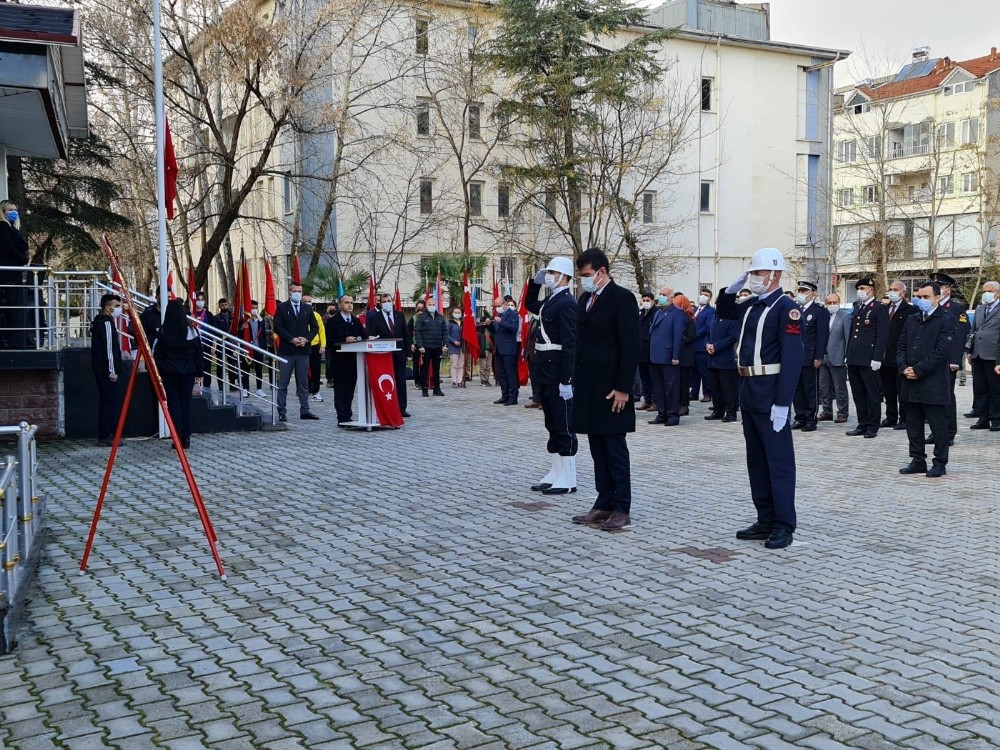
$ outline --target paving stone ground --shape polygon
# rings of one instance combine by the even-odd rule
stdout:
[[[845,437],[843,426],[824,422],[817,433],[797,434],[800,524],[794,547],[774,552],[734,539],[734,531],[752,520],[740,426],[703,421],[703,403],[677,428],[641,425],[632,439],[635,530],[615,536],[569,523],[569,515],[588,509],[595,498],[589,454],[580,454],[578,495],[542,499],[525,488],[547,470],[539,412],[490,404],[498,391],[473,385],[440,398],[411,398],[412,422],[396,432],[353,433],[335,429],[330,398],[317,408],[321,422],[291,421],[288,433],[196,436],[189,456],[220,538],[229,581],[219,581],[169,443],[130,441],[122,452],[87,575],[77,571],[107,452],[82,441],[50,444],[40,450],[42,488],[48,496],[50,533],[18,650],[0,661],[0,746],[14,748],[364,748],[368,749],[779,748],[995,748],[1000,746],[1000,670],[996,470],[1000,434],[962,429],[945,479],[901,478],[896,470],[907,462],[904,432],[883,431],[875,441]],[[960,410],[966,411],[972,388],[959,388]]]

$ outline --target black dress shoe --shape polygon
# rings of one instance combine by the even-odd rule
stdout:
[[[707,421],[715,420],[719,420],[723,419],[723,415],[715,413],[712,413],[702,418]]]
[[[904,423],[898,423],[892,428],[895,430],[906,430],[906,424]]]
[[[736,422],[738,417],[734,414],[730,414],[723,417],[722,421],[727,423]]]
[[[979,418],[980,416],[978,412],[974,411],[966,412],[963,416],[966,418]]]
[[[803,432],[811,432],[817,430],[817,424],[813,423],[807,423],[801,428]]]
[[[689,414],[689,408],[685,407],[678,412],[679,416],[688,416]]]
[[[1000,431],[1000,425],[994,425],[990,427],[990,431]]]
[[[422,389],[422,396],[425,397],[429,397],[429,393],[427,389]]]
[[[877,430],[873,431],[869,431],[865,432],[864,437],[864,438],[869,439],[878,437],[877,436]]]
[[[911,462],[910,464],[900,469],[899,473],[903,475],[919,474],[927,472],[927,465],[923,462]]]
[[[750,526],[736,532],[736,538],[739,540],[767,540],[773,531],[771,527],[763,525],[759,523],[755,523]]]
[[[865,430],[859,427],[844,433],[848,436],[862,436],[866,434]]]
[[[405,410],[404,409],[401,413],[401,416],[405,418],[409,418],[412,416]]]
[[[665,422],[664,421],[665,426],[678,426],[679,424],[679,419],[672,419],[672,420],[668,418]]]
[[[652,420],[647,421],[650,424],[664,424],[667,420],[658,416]]]
[[[931,434],[924,439],[924,443],[925,445],[929,445],[934,444],[935,440],[934,436],[935,435]]]
[[[972,425],[970,425],[969,429],[974,430],[986,430],[990,429],[990,424],[987,422],[980,421]]]
[[[550,487],[541,491],[543,495],[556,495],[571,494],[577,491],[576,487],[569,488],[561,487]]]
[[[278,416],[278,421],[281,422],[287,422],[287,415],[284,413],[279,413]]]
[[[493,404],[498,405],[503,405],[507,403],[506,399],[502,398],[501,398],[494,401]],[[424,396],[425,395],[427,395],[425,390]]]
[[[515,401],[511,401],[505,402],[505,404],[503,405],[512,406],[517,405],[518,403],[516,400]]]
[[[934,465],[925,473],[928,478],[938,478],[946,475],[946,470],[944,466]]]
[[[531,490],[537,492],[541,492],[550,488],[553,485],[550,483],[538,483],[530,487]]]
[[[443,397],[445,395],[443,391],[439,389],[435,389],[433,392],[434,397],[435,396],[441,396]]]
[[[775,528],[765,542],[765,548],[770,549],[779,549],[789,546],[793,540],[793,533],[787,529],[779,528]]]
[[[300,420],[318,420],[319,418],[317,415],[311,412],[304,412],[300,414]]]
[[[793,430],[800,430],[805,426],[805,422],[799,421],[795,421],[791,426],[792,431]]]
[[[886,428],[895,427],[899,423],[895,420],[891,420],[887,419],[880,422],[880,428]]]

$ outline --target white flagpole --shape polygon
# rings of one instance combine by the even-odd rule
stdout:
[[[160,13],[160,0],[152,0],[154,56],[154,98],[155,120],[157,209],[159,280],[160,291],[159,296],[161,323],[165,317],[166,308],[169,296],[167,285],[168,265],[166,231],[165,182],[165,113],[164,108]]]

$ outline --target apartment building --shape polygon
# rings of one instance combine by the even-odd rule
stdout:
[[[1000,131],[1000,55],[994,46],[987,55],[963,61],[931,57],[927,48],[914,49],[912,59],[893,76],[861,82],[838,91],[834,122],[835,158],[833,181],[835,266],[843,289],[853,289],[853,281],[865,273],[877,272],[886,280],[901,278],[910,282],[926,278],[930,271],[942,270],[962,281],[976,276],[983,261],[988,266],[995,255],[997,227],[996,202],[999,161],[996,138]]]
[[[243,218],[233,233],[233,247],[244,247],[251,264],[262,265],[264,249],[278,264],[278,283],[284,283],[293,236],[302,241],[322,235],[323,262],[350,272],[374,270],[382,288],[400,287],[405,303],[422,283],[426,259],[435,253],[468,251],[489,257],[485,277],[473,282],[491,288],[490,266],[495,267],[501,284],[517,294],[525,277],[547,256],[572,253],[559,221],[561,210],[547,194],[527,195],[505,182],[499,166],[524,157],[518,130],[495,117],[495,107],[507,83],[476,67],[474,51],[485,48],[497,17],[490,6],[441,0],[404,6],[390,18],[384,18],[377,47],[347,55],[328,85],[317,87],[309,106],[315,112],[352,110],[339,126],[287,135],[271,159],[271,177],[262,179],[249,204],[260,222]],[[675,27],[678,33],[655,52],[668,71],[663,87],[684,128],[670,167],[647,183],[638,176],[625,178],[623,190],[635,204],[642,268],[651,288],[668,283],[692,294],[700,284],[717,289],[739,274],[756,248],[773,245],[786,253],[796,275],[823,280],[831,276],[828,197],[831,193],[832,67],[849,53],[771,40],[768,4],[741,4],[724,0],[676,0],[649,10],[647,28],[627,29],[607,44],[620,44],[650,28]],[[583,195],[584,235],[590,232],[616,256],[614,271],[621,284],[636,288],[635,268],[592,194]],[[336,197],[330,197],[330,176],[336,164],[344,165]]]

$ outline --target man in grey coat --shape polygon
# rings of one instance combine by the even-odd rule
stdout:
[[[973,411],[978,413],[978,421],[969,429],[988,429],[992,431],[1000,431],[1000,375],[995,371],[997,366],[998,342],[1000,338],[1000,283],[993,281],[984,282],[981,304],[977,307],[966,347],[967,354],[973,377],[974,403]]]
[[[819,394],[821,407],[818,421],[834,421],[839,424],[847,422],[849,411],[849,397],[847,383],[846,347],[851,325],[851,310],[840,308],[840,298],[838,294],[832,293],[825,298],[825,305],[830,314],[829,327],[829,337],[826,350],[819,372]],[[835,397],[837,405],[837,414],[835,419],[833,413],[833,402]]]

